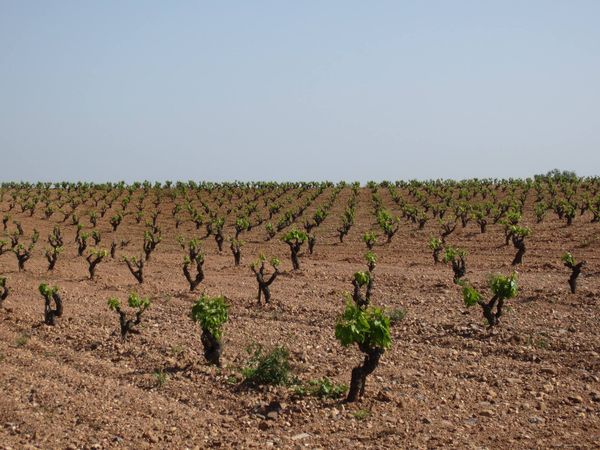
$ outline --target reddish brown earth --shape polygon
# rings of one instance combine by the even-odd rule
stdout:
[[[314,256],[302,255],[300,271],[292,273],[288,247],[277,238],[265,243],[263,226],[243,234],[242,266],[235,268],[229,248],[218,254],[212,237],[204,243],[206,279],[198,289],[213,295],[224,294],[231,304],[229,321],[224,330],[223,369],[208,366],[203,358],[199,327],[189,319],[190,306],[199,294],[190,294],[181,270],[182,251],[176,241],[176,235],[198,236],[190,222],[175,231],[168,200],[160,220],[164,237],[146,268],[146,282],[139,286],[119,259],[100,263],[95,281],[88,280],[86,260],[76,256],[73,226],[62,226],[67,248],[52,275],[46,271],[45,240],[57,220],[16,214],[28,237],[35,226],[42,235],[25,272],[18,273],[14,254],[0,255],[0,274],[7,276],[12,291],[0,312],[0,448],[294,448],[438,448],[598,448],[600,444],[600,340],[599,310],[600,230],[586,214],[567,227],[552,214],[537,225],[529,207],[524,222],[533,228],[523,266],[519,267],[519,292],[494,332],[487,331],[479,307],[466,308],[448,266],[434,265],[426,240],[439,232],[439,225],[431,219],[422,231],[405,221],[392,243],[375,247],[378,258],[373,304],[389,308],[405,308],[407,317],[392,329],[393,345],[368,381],[365,399],[354,404],[296,396],[290,387],[248,389],[235,382],[248,358],[245,348],[253,342],[289,347],[294,374],[302,381],[326,377],[348,385],[351,369],[362,360],[357,348],[342,349],[333,334],[353,272],[364,269],[362,233],[375,227],[369,190],[360,190],[356,223],[341,245],[335,231],[351,190],[345,188],[318,233]],[[487,234],[480,234],[475,222],[451,235],[450,241],[467,249],[467,277],[481,289],[489,272],[510,273],[514,248],[505,246],[501,225],[490,225]],[[107,298],[117,295],[123,302],[132,289],[151,298],[152,305],[143,318],[141,333],[121,343],[117,315],[107,308]],[[281,257],[284,274],[272,284],[273,305],[256,306],[256,283],[248,265],[260,252]],[[37,289],[41,281],[59,285],[65,312],[54,328],[43,324],[43,301]],[[568,293],[568,272],[559,259],[565,249],[588,262],[575,295]],[[117,255],[140,253],[143,229],[130,215],[115,235],[132,239],[131,244]],[[273,420],[264,417],[264,407],[275,399],[283,408]],[[105,247],[110,244],[109,212],[99,223]],[[385,204],[399,214],[387,192],[380,191]],[[162,370],[167,376],[162,386],[154,374]],[[323,196],[306,212],[310,215]]]

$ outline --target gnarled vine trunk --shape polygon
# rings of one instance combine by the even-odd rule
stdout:
[[[377,367],[380,359],[384,352],[384,349],[379,347],[371,348],[364,348],[363,346],[359,346],[362,352],[366,354],[362,365],[355,367],[352,371],[350,387],[346,401],[349,402],[354,402],[363,396],[365,391],[366,381],[367,376],[371,374]]]

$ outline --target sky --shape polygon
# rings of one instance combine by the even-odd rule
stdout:
[[[600,175],[600,1],[567,0],[339,1],[158,1],[146,0],[60,1],[0,0],[0,181],[6,181],[231,180],[359,180],[453,179],[526,177],[558,168],[586,176]]]

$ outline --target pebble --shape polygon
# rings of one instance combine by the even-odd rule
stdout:
[[[583,399],[581,396],[577,395],[573,395],[566,398],[571,403],[575,404],[579,404],[583,403]]]
[[[150,432],[146,432],[144,435],[144,436],[149,442],[154,443],[158,443],[159,439],[158,438],[154,433]]]
[[[537,403],[536,408],[537,409],[540,411],[544,411],[548,408],[547,407],[545,403],[540,401],[540,402]]]
[[[305,439],[311,436],[307,433],[300,433],[295,435],[290,438],[294,441]]]

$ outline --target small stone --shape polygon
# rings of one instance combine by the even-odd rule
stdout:
[[[600,402],[600,392],[595,391],[591,391],[590,393],[591,399],[592,401],[596,402]]]
[[[541,401],[537,403],[536,408],[537,410],[541,411],[545,411],[547,408],[546,404],[543,402]]]
[[[448,420],[442,420],[439,422],[440,426],[441,426],[445,428],[453,428],[454,426],[452,422]]]
[[[581,396],[577,395],[572,395],[574,396],[569,396],[567,399],[570,403],[575,404],[579,404],[583,403],[583,399]]]
[[[311,436],[307,433],[300,433],[295,435],[290,438],[294,441],[305,439]]]
[[[391,402],[392,400],[392,398],[386,393],[380,390],[376,397],[376,399],[382,402]]]
[[[540,369],[540,373],[544,374],[553,375],[553,376],[557,375],[557,371],[555,368],[549,367],[544,367]]]
[[[266,414],[266,418],[269,420],[275,420],[278,418],[279,414],[277,411],[270,411]]]
[[[551,384],[544,384],[542,387],[543,391],[548,393],[553,391],[554,390],[554,386]]]
[[[158,437],[157,437],[153,432],[149,431],[145,433],[144,436],[150,443],[158,443],[159,441]]]
[[[264,431],[268,430],[269,429],[269,425],[268,422],[264,421],[260,421],[258,425],[259,430]]]
[[[544,423],[545,421],[545,419],[541,417],[537,416],[533,416],[529,418],[529,422],[532,423],[536,424],[540,423]]]
[[[481,411],[480,410],[479,415],[480,415],[484,417],[490,417],[494,416],[494,412],[490,409],[485,409]]]

